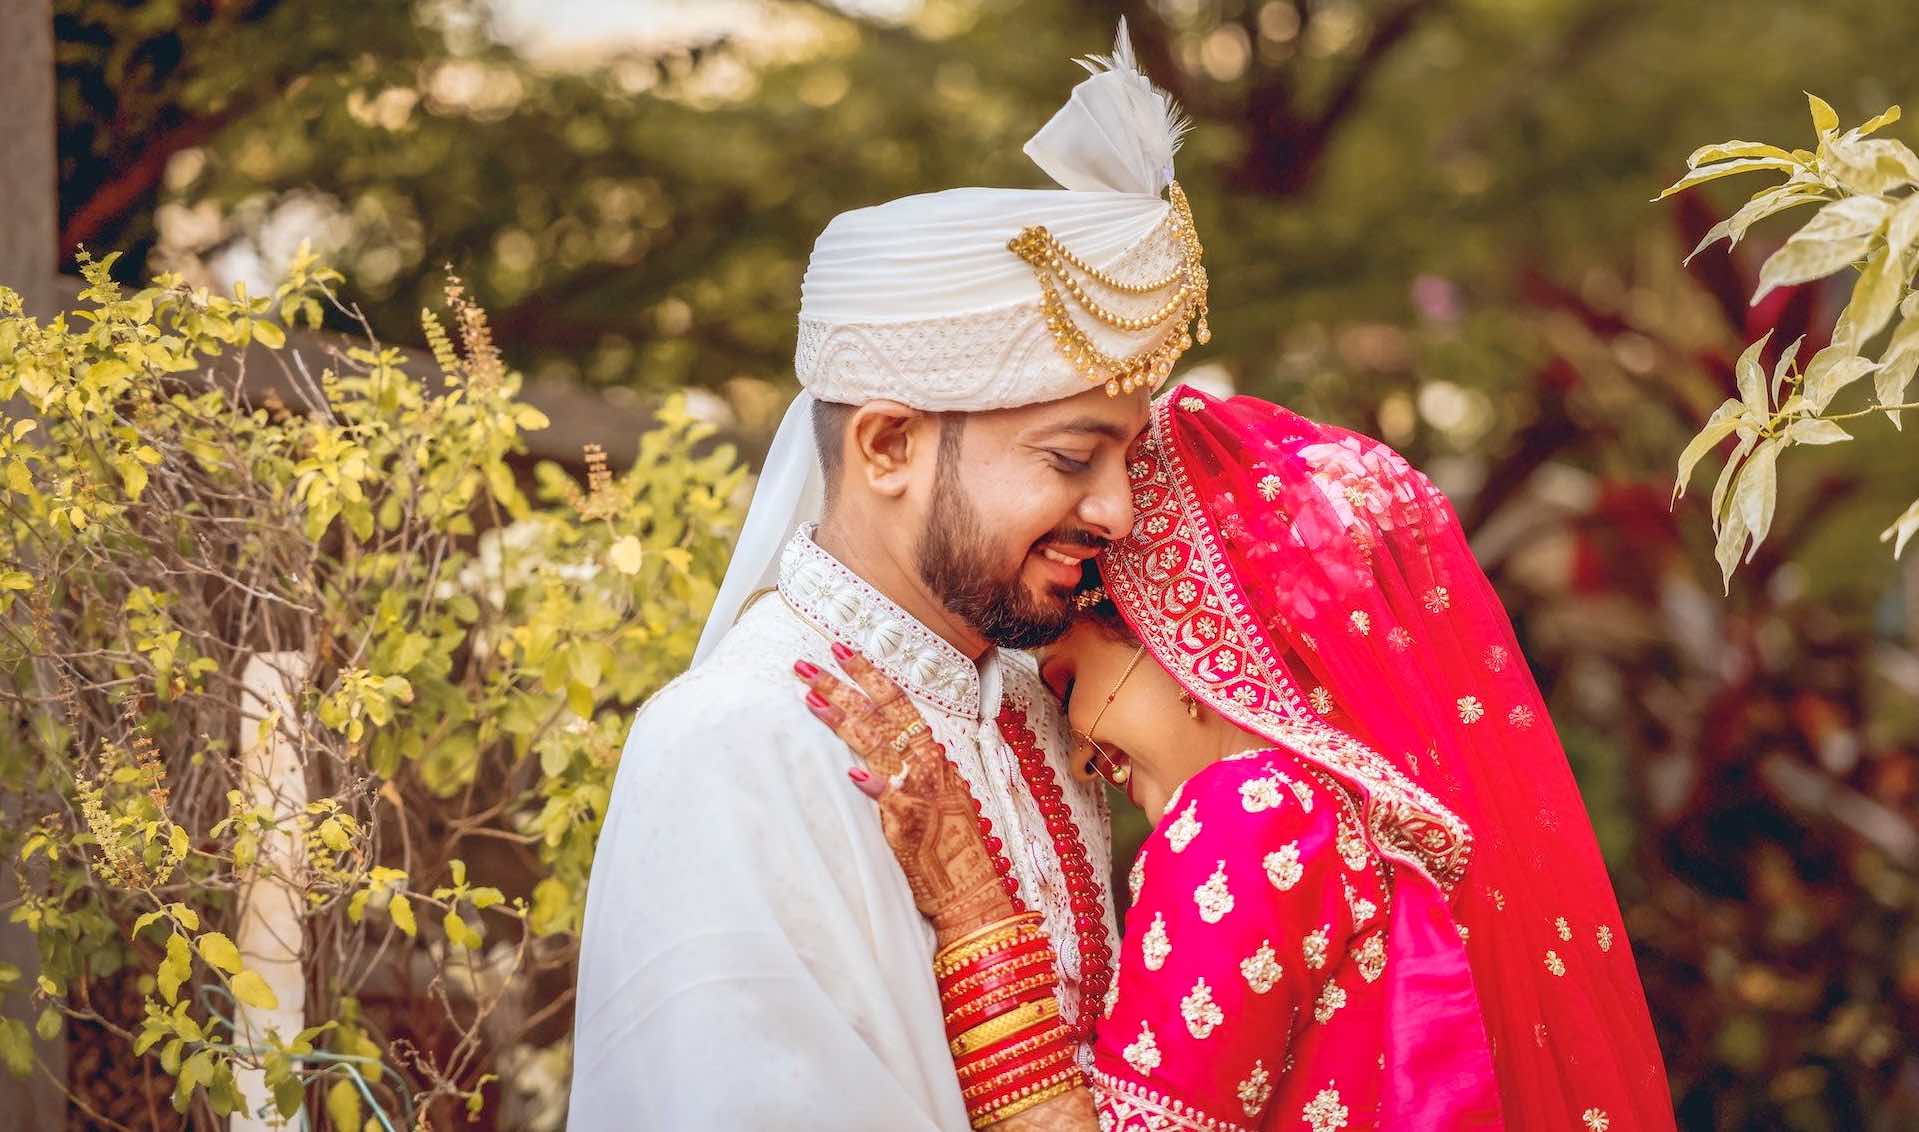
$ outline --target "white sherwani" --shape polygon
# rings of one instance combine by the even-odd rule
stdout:
[[[707,660],[655,696],[640,712],[625,747],[590,882],[581,951],[569,1128],[574,1132],[767,1129],[902,1132],[969,1128],[947,1045],[932,967],[933,934],[917,910],[881,831],[876,808],[845,776],[856,761],[841,741],[808,712],[791,664],[801,658],[830,669],[835,638],[864,653],[911,695],[1002,836],[1027,905],[1042,910],[1061,959],[1063,1012],[1077,1011],[1080,975],[1072,919],[1053,843],[995,721],[1003,701],[1022,707],[1046,748],[1081,832],[1096,878],[1110,875],[1110,846],[1103,796],[1067,773],[1059,714],[1026,655],[993,651],[977,665],[819,548],[803,529],[783,553],[779,591],[752,604]]]

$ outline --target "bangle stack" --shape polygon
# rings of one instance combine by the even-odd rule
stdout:
[[[973,1128],[982,1129],[1083,1085],[1071,1029],[1060,1019],[1054,952],[1044,933],[1041,914],[1024,912],[978,929],[940,949],[935,961],[948,1038]]]

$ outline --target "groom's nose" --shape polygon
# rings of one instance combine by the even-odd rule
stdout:
[[[1078,519],[1094,533],[1108,540],[1119,540],[1131,533],[1134,515],[1131,488],[1123,460],[1104,461],[1091,490],[1082,500],[1078,512]]]

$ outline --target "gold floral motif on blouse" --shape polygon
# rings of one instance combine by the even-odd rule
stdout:
[[[1128,886],[1131,901],[1137,902],[1144,883],[1144,869],[1147,851],[1147,847],[1142,846],[1136,854],[1128,874]]]
[[[1294,780],[1280,773],[1280,780],[1288,785],[1304,812],[1311,813],[1314,807],[1314,799],[1310,786],[1304,782]]]
[[[1283,798],[1279,791],[1279,783],[1269,775],[1244,781],[1239,787],[1239,793],[1243,809],[1248,813],[1257,813],[1276,808],[1282,804]]]
[[[1371,858],[1364,834],[1343,812],[1337,824],[1336,837],[1337,851],[1347,868],[1356,872],[1365,871]]]
[[[1161,1065],[1162,1059],[1156,1039],[1147,1023],[1142,1021],[1140,1033],[1134,1042],[1125,1047],[1122,1054],[1127,1063],[1138,1073],[1144,1076],[1148,1076]]]
[[[1152,922],[1142,939],[1141,947],[1144,966],[1150,971],[1157,971],[1163,966],[1172,948],[1168,936],[1163,914],[1156,912]]]
[[[1323,1024],[1330,1021],[1336,1012],[1347,1004],[1348,999],[1347,992],[1336,983],[1328,982],[1323,987],[1315,1002],[1314,1013],[1315,1021]]]
[[[1364,980],[1369,983],[1377,981],[1383,972],[1387,961],[1384,929],[1369,936],[1359,949],[1356,956],[1358,968]]]
[[[1325,925],[1308,934],[1304,939],[1302,949],[1305,962],[1309,968],[1320,969],[1326,965],[1329,942],[1330,925]]]
[[[1360,895],[1349,879],[1342,876],[1341,880],[1346,902],[1353,920],[1355,927],[1362,927],[1378,913],[1377,905],[1369,899]]]
[[[1283,975],[1283,968],[1268,940],[1262,939],[1259,949],[1251,956],[1241,961],[1239,969],[1250,989],[1256,994],[1266,994],[1274,987]]]
[[[1563,977],[1566,972],[1565,964],[1555,950],[1550,949],[1545,952],[1545,964],[1550,973],[1557,977]]]
[[[1598,925],[1596,936],[1598,945],[1602,952],[1609,952],[1613,943],[1613,932],[1609,925]]]
[[[1201,976],[1180,1003],[1181,1014],[1189,1031],[1195,1039],[1204,1040],[1226,1019],[1223,1012],[1213,998],[1210,987]]]
[[[1329,1080],[1328,1087],[1320,1091],[1302,1110],[1302,1117],[1309,1125],[1312,1132],[1334,1132],[1347,1126],[1350,1114],[1348,1108],[1342,1104],[1339,1092]]]
[[[1236,1094],[1247,1116],[1256,1119],[1270,1098],[1273,1088],[1270,1073],[1264,1068],[1262,1060],[1256,1060],[1248,1076],[1237,1085]]]
[[[1569,941],[1573,940],[1573,934],[1566,916],[1555,917],[1554,923],[1556,932],[1562,941]]]
[[[1167,840],[1173,852],[1183,852],[1202,830],[1202,824],[1196,817],[1197,800],[1188,804],[1167,828]]]
[[[1234,898],[1229,890],[1223,860],[1219,860],[1208,880],[1195,889],[1194,898],[1201,920],[1208,924],[1216,924],[1234,908]]]
[[[1610,1117],[1602,1110],[1596,1107],[1586,1108],[1581,1117],[1582,1123],[1592,1132],[1607,1132],[1610,1126]]]
[[[1304,870],[1298,842],[1295,840],[1266,855],[1261,862],[1270,881],[1279,891],[1289,891],[1298,884],[1303,877]]]

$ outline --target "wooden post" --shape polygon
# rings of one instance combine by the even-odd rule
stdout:
[[[0,4],[0,131],[4,131],[5,160],[0,160],[0,282],[23,295],[29,312],[44,316],[52,312],[57,233],[54,86],[51,0],[7,0]]]
[[[52,0],[0,0],[0,137],[5,159],[0,159],[0,282],[23,295],[28,312],[45,317],[53,308],[57,233]],[[36,1041],[36,1052],[50,1069],[52,1080],[38,1073],[24,1080],[0,1070],[0,1113],[8,1114],[4,1123],[22,1128],[59,1129],[66,1125],[66,1096],[54,1083],[66,1078],[66,1044],[63,1035],[50,1042]],[[0,922],[0,960],[23,971],[22,985],[7,997],[6,1012],[31,1024],[35,1016],[28,995],[39,970],[36,938],[21,925]],[[0,867],[0,906],[10,905],[17,897],[12,867]],[[24,815],[0,813],[0,820],[21,821]]]
[[[290,830],[292,819],[303,812],[309,798],[304,767],[288,736],[297,725],[298,693],[308,673],[308,657],[298,651],[254,654],[244,668],[240,742],[243,788],[248,806],[270,810],[287,827],[266,837],[242,890],[237,945],[245,966],[259,973],[277,998],[278,1006],[270,1011],[236,1003],[234,1044],[258,1050],[266,1048],[270,1031],[289,1042],[305,1027],[303,904],[297,881],[304,868],[302,844]],[[260,1069],[240,1069],[234,1074],[246,1108],[230,1117],[230,1132],[265,1132],[286,1122],[257,1115],[263,1108],[271,1113],[272,1097]]]

